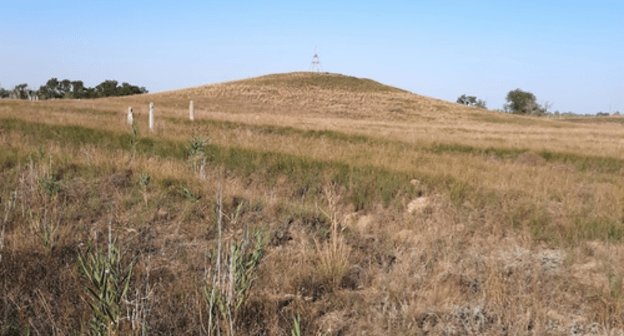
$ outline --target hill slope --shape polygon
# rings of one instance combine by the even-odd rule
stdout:
[[[440,109],[449,108],[451,104],[441,101],[416,95],[369,80],[335,74],[307,72],[269,75],[250,79],[156,94],[149,98],[162,102],[166,106],[186,107],[190,98],[205,109],[233,113],[267,113],[296,116],[328,116],[354,118],[372,118],[377,120],[392,119],[402,114],[429,109]]]
[[[141,96],[78,101],[64,100],[31,102],[0,99],[0,334],[52,334],[95,333],[98,328],[114,328],[121,334],[205,334],[288,335],[299,326],[302,335],[359,335],[414,334],[447,335],[590,334],[598,329],[614,335],[624,331],[624,223],[623,130],[617,117],[610,123],[538,119],[480,110],[413,94],[368,80],[331,74],[292,73]],[[96,300],[103,284],[85,275],[111,274],[110,282],[121,278],[134,262],[125,299]],[[156,130],[148,130],[147,103],[155,102]],[[128,105],[136,111],[134,129],[125,122]],[[194,100],[197,120],[188,121],[188,103]],[[113,245],[120,249],[120,261],[108,259]],[[104,306],[110,314],[97,314]],[[111,324],[110,315],[120,318]]]
[[[255,124],[286,126],[309,130],[331,130],[390,138],[409,143],[431,142],[446,143],[457,143],[479,147],[498,147],[519,149],[568,151],[624,157],[619,123],[607,123],[600,125],[534,118],[478,109],[415,94],[368,80],[336,74],[304,72],[272,75],[220,84],[154,94],[106,100],[99,103],[123,112],[127,105],[133,105],[141,113],[145,113],[148,102],[154,102],[162,115],[185,118],[190,100],[194,101],[197,117]]]

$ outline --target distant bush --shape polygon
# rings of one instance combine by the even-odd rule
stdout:
[[[2,98],[8,97],[16,99],[31,99],[35,97],[36,95],[36,91],[34,91],[28,88],[28,84],[24,83],[22,84],[17,85],[11,90],[4,90],[0,93]]]
[[[10,91],[3,88],[0,88],[0,98],[8,98],[10,95]]]
[[[487,109],[486,104],[486,102],[482,100],[476,98],[476,96],[468,96],[464,94],[462,96],[458,97],[457,102],[459,104],[461,104],[479,108],[486,109]]]
[[[544,115],[549,113],[548,111],[553,104],[546,102],[543,106],[538,104],[536,98],[534,94],[530,92],[523,91],[520,89],[516,89],[509,92],[506,98],[507,104],[504,105],[505,112],[517,114],[538,115]]]

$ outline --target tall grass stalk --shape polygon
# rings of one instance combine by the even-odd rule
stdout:
[[[5,235],[5,231],[6,225],[10,217],[11,211],[11,210],[15,208],[15,204],[17,196],[17,189],[14,190],[13,195],[5,204],[4,209],[4,214],[2,223],[2,227],[0,231],[0,252],[3,250],[4,246]],[[0,256],[0,262],[1,260],[1,254]]]
[[[144,291],[142,294],[140,288],[135,288],[135,299],[131,302],[126,303],[134,307],[127,312],[127,317],[131,324],[133,332],[137,335],[143,336],[148,335],[149,327],[147,319],[151,309],[150,304],[153,292],[149,284],[151,256],[148,256],[147,260],[147,264],[145,268],[146,273],[144,283]]]
[[[239,243],[235,238],[230,238],[225,244],[224,249],[222,238],[223,214],[222,197],[222,188],[220,184],[217,194],[218,217],[217,221],[218,231],[218,240],[217,251],[212,250],[210,261],[214,266],[209,269],[204,290],[204,297],[207,303],[209,311],[208,331],[210,335],[224,332],[231,336],[235,335],[237,323],[238,312],[248,298],[255,279],[257,268],[263,256],[267,241],[265,234],[259,230],[253,232],[254,243],[250,238],[246,228]],[[243,203],[238,206],[236,213],[230,220],[232,225],[237,222]]]
[[[203,137],[197,136],[193,138],[188,140],[187,147],[189,160],[191,164],[191,168],[193,172],[197,174],[201,179],[205,178],[205,170],[206,162],[207,158],[206,147],[210,142],[210,137]]]
[[[146,173],[144,172],[140,174],[139,180],[139,184],[142,190],[141,190],[146,208],[147,208],[148,204],[148,197],[147,188],[149,184],[150,180],[150,176]]]
[[[291,329],[291,336],[301,336],[300,321],[300,314],[296,314],[298,315],[295,317],[293,317],[293,329]]]
[[[329,239],[324,242],[320,242],[315,237],[314,242],[316,250],[316,261],[317,269],[323,281],[329,290],[336,289],[340,286],[342,279],[348,271],[350,254],[351,252],[349,246],[345,243],[341,234],[342,232],[337,218],[336,209],[337,195],[331,187],[325,190],[325,195],[328,201],[330,214],[320,209],[328,218],[331,222],[330,235]]]
[[[134,161],[136,157],[137,150],[137,146],[140,140],[139,139],[138,126],[137,128],[136,122],[134,119],[131,124],[131,136],[130,140],[131,154],[131,161]]]

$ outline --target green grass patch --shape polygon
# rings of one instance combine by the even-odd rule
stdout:
[[[588,240],[600,240],[615,243],[621,243],[624,236],[624,221],[611,221],[606,219],[600,220],[601,219],[584,220],[584,218],[579,218],[575,225],[573,238],[573,242]]]
[[[284,127],[265,125],[256,125],[227,121],[207,120],[191,121],[174,118],[166,118],[173,123],[181,123],[190,126],[194,123],[198,123],[224,130],[242,130],[249,131],[259,134],[272,134],[286,137],[293,136],[299,136],[303,138],[320,139],[326,139],[337,142],[344,142],[350,144],[390,145],[411,148],[415,151],[425,151],[436,154],[449,153],[482,156],[492,156],[503,159],[515,160],[521,154],[530,152],[530,149],[522,148],[488,147],[484,148],[454,143],[434,143],[430,145],[410,145],[400,141],[380,139],[360,134],[348,134],[336,131],[326,130],[302,130],[290,127]],[[575,166],[578,171],[592,171],[602,173],[619,173],[624,167],[624,161],[618,158],[546,151],[535,153],[550,163],[561,163]]]
[[[277,176],[286,175],[290,183],[295,185],[295,192],[303,196],[317,194],[327,180],[324,176],[332,176],[333,181],[341,183],[347,192],[356,210],[370,209],[375,203],[382,202],[385,206],[389,205],[394,197],[401,193],[414,193],[413,187],[409,182],[413,175],[403,172],[397,172],[371,166],[354,166],[340,162],[315,160],[284,153],[252,150],[233,146],[228,147],[210,144],[205,147],[209,165],[221,166],[242,176],[259,175],[269,184],[277,180]],[[34,123],[13,119],[1,119],[1,124],[8,130],[28,134],[39,142],[54,141],[77,147],[84,144],[91,144],[109,150],[131,150],[131,135],[127,133],[119,133],[71,125],[53,125]],[[139,139],[136,150],[138,155],[154,156],[179,160],[187,159],[188,151],[186,142],[148,137]]]
[[[427,150],[432,153],[438,154],[449,153],[466,154],[482,156],[494,156],[505,159],[514,159],[521,154],[530,151],[527,149],[503,148],[498,147],[498,148],[493,147],[483,148],[457,144],[447,144],[433,143]]]
[[[547,151],[542,151],[535,153],[550,163],[561,163],[575,166],[578,171],[588,171],[611,174],[620,172],[624,167],[624,160],[612,157],[583,155],[579,154]],[[494,156],[503,159],[515,160],[521,154],[529,152],[529,149],[515,148],[507,148],[493,147],[483,148],[457,144],[444,144],[434,143],[427,149],[431,152],[436,154],[449,153],[466,154],[482,156]]]
[[[560,240],[597,239],[620,240],[624,234],[624,224],[606,220],[596,221],[591,213],[580,213],[577,219],[564,227],[553,227],[551,215],[542,207],[538,206],[521,191],[502,194],[441,173],[431,176],[412,172],[398,171],[370,165],[360,165],[331,160],[321,160],[278,152],[264,151],[231,146],[208,144],[205,148],[208,165],[225,168],[230,173],[262,183],[268,188],[273,187],[281,177],[286,177],[292,198],[316,202],[321,201],[322,189],[329,184],[335,184],[343,190],[345,199],[352,204],[354,211],[367,211],[379,204],[386,206],[402,206],[393,202],[435,192],[447,195],[457,208],[471,211],[472,207],[501,214],[509,222],[510,226],[520,230],[528,229],[536,239],[557,244]],[[0,119],[0,124],[7,130],[24,132],[35,144],[53,140],[73,147],[89,143],[104,149],[115,150],[130,150],[131,134],[99,130],[76,126],[47,125],[16,120]],[[148,137],[140,138],[136,154],[175,160],[186,160],[188,156],[187,142]],[[561,153],[541,152],[541,156],[548,161],[571,163],[581,170],[593,170],[607,173],[619,171],[622,165],[622,160]],[[480,148],[459,145],[434,144],[429,149],[435,153],[458,153],[474,155],[493,155],[512,159],[527,150],[519,149]],[[175,198],[181,197],[182,187],[190,185],[191,177],[184,179],[169,179],[155,182]],[[10,148],[2,148],[0,152],[0,164],[11,166],[26,156],[34,153],[20,153]],[[415,177],[423,183],[416,189],[409,181]]]
[[[17,148],[13,147],[0,147],[0,172],[5,171],[11,169],[16,166],[19,162],[19,158],[22,156],[20,152]]]
[[[249,124],[227,121],[204,119],[192,121],[188,120],[170,117],[163,118],[171,123],[191,126],[195,124],[207,125],[225,131],[235,130],[250,131],[256,134],[287,136],[299,136],[303,138],[319,139],[323,138],[336,141],[342,141],[355,144],[366,143],[376,143],[380,144],[393,143],[401,144],[403,143],[379,139],[359,134],[350,134],[328,130],[302,130],[291,127],[284,127],[268,125],[259,125]]]
[[[489,123],[502,124],[512,124],[526,126],[544,126],[558,128],[566,127],[566,125],[564,124],[553,122],[549,120],[536,118],[538,117],[520,115],[516,114],[509,114],[502,112],[496,112],[492,111],[491,113],[487,113],[471,114],[470,118],[476,121]],[[572,127],[572,125],[567,125],[567,127]]]
[[[566,153],[546,151],[542,151],[537,153],[548,162],[551,162],[569,164],[575,166],[578,171],[592,171],[602,173],[609,173],[607,174],[619,173],[624,167],[624,161],[620,159],[612,157],[582,155],[570,153]]]

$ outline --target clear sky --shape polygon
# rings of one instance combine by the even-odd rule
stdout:
[[[274,73],[309,70],[315,46],[325,71],[371,79],[427,96],[453,101],[462,94],[474,95],[487,101],[488,108],[502,108],[507,92],[517,88],[534,93],[540,103],[547,101],[553,104],[553,110],[589,113],[616,111],[624,112],[624,0],[551,1],[547,0],[447,1],[230,1],[4,1],[0,7],[0,85],[8,89],[23,82],[36,89],[50,78],[83,80],[87,86],[94,86],[108,78],[145,87],[152,93]]]

